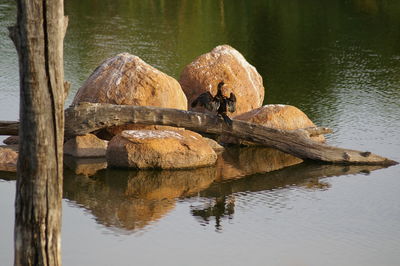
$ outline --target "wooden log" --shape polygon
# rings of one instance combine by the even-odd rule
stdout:
[[[0,135],[18,135],[19,123],[18,121],[0,121]]]
[[[10,36],[14,43],[18,52],[20,73],[20,117],[19,134],[20,138],[15,207],[14,246],[14,265],[61,265],[61,207],[63,176],[63,143],[64,115],[63,108],[65,95],[63,61],[63,41],[68,20],[64,17],[64,5],[63,0],[46,1],[40,0],[17,0],[17,25],[9,28]]]
[[[339,148],[315,142],[307,137],[313,133],[306,133],[306,130],[282,130],[270,128],[237,120],[233,120],[232,126],[229,126],[223,122],[223,119],[217,116],[207,114],[174,109],[139,106],[129,106],[93,103],[83,103],[69,108],[65,111],[66,126],[65,131],[66,137],[84,134],[107,127],[127,124],[131,123],[167,125],[171,126],[182,127],[196,131],[207,133],[228,135],[240,138],[274,148],[303,159],[309,159],[324,162],[338,164],[360,164],[381,165],[390,166],[398,163],[394,161],[371,153]]]
[[[18,135],[19,122],[17,121],[0,121],[0,135]],[[327,134],[332,133],[332,129],[324,127],[307,127],[309,128],[298,129],[299,132],[302,131],[309,137],[313,136],[317,136],[323,134]]]

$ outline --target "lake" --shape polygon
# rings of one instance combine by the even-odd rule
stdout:
[[[231,148],[220,155],[224,162],[215,167],[186,171],[152,171],[102,170],[89,177],[83,175],[96,169],[81,169],[80,165],[66,157],[63,206],[62,257],[64,265],[344,265],[400,265],[400,165],[384,169],[361,166],[333,166],[308,163],[297,164],[296,159],[271,149]],[[294,105],[306,113],[315,124],[332,128],[335,132],[327,136],[328,143],[337,146],[370,151],[400,162],[400,2],[393,0],[273,0],[232,1],[214,0],[115,0],[91,1],[65,0],[65,10],[70,22],[65,40],[65,78],[73,84],[66,106],[70,104],[75,93],[90,74],[102,61],[121,52],[128,52],[138,56],[151,65],[178,79],[183,67],[220,44],[229,44],[243,54],[262,76],[266,90],[264,104],[278,103]],[[17,55],[6,28],[16,22],[16,8],[14,0],[0,0],[0,120],[17,120],[19,108],[19,83]],[[13,265],[13,239],[15,174],[0,172],[0,265]],[[102,160],[94,160],[92,164],[101,168]]]

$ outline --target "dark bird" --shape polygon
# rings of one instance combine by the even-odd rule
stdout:
[[[224,83],[222,80],[217,87],[217,94],[214,96],[208,91],[199,95],[192,103],[191,106],[192,108],[198,105],[203,107],[212,112],[216,111],[218,116],[221,116],[228,125],[232,126],[232,120],[227,116],[227,112],[235,112],[236,108],[236,99],[235,95],[231,92],[229,98],[223,95],[222,90]]]

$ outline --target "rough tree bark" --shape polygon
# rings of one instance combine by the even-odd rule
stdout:
[[[397,162],[374,154],[370,152],[362,152],[354,150],[338,148],[312,141],[308,137],[313,134],[322,133],[317,130],[282,130],[270,128],[237,120],[234,119],[231,127],[225,124],[221,118],[206,114],[173,109],[142,106],[135,106],[87,103],[80,103],[82,104],[68,108],[65,113],[66,118],[65,131],[66,137],[84,134],[103,128],[112,126],[132,123],[145,124],[155,124],[182,127],[196,131],[207,133],[230,135],[277,149],[303,159],[309,159],[317,161],[340,164],[351,164],[390,165],[397,164]]]
[[[16,47],[19,57],[20,79],[20,123],[19,130],[20,140],[15,211],[14,244],[15,254],[14,265],[61,265],[60,246],[60,237],[63,159],[62,154],[64,119],[63,105],[64,101],[63,42],[68,21],[64,15],[63,0],[17,0],[17,25],[9,28],[10,36]]]

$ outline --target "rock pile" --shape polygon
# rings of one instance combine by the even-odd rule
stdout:
[[[263,79],[254,66],[248,63],[242,54],[228,45],[221,45],[202,55],[186,66],[181,73],[179,82],[173,78],[151,66],[138,57],[127,53],[122,53],[106,60],[98,67],[94,71],[76,94],[72,106],[82,102],[105,103],[121,105],[152,106],[187,110],[190,105],[201,93],[208,92],[215,96],[217,89],[217,84],[223,80],[225,84],[222,91],[225,96],[229,96],[231,92],[236,95],[236,111],[230,115],[235,119],[278,129],[289,130],[316,126],[300,109],[287,105],[262,105],[264,101],[264,92]],[[78,172],[92,175],[98,169],[106,167],[138,168],[183,169],[215,165],[217,158],[215,151],[223,149],[219,144],[192,131],[171,127],[132,124],[107,128],[106,131],[76,137],[67,141],[64,146],[64,153],[71,156],[84,158],[99,157],[106,157],[107,162],[98,162],[95,168],[86,171],[76,167]],[[16,165],[17,154],[13,150],[0,149],[0,153],[2,165]],[[232,144],[251,144],[229,137],[222,137],[219,141]],[[313,140],[323,142],[324,136],[312,137]],[[12,143],[18,143],[17,138],[10,138],[5,142]],[[291,159],[288,165],[300,162],[297,158]],[[243,173],[253,172],[253,168],[247,171],[243,165]],[[196,107],[197,112],[206,110]],[[276,158],[283,158],[287,155],[280,155]],[[110,140],[108,144],[104,139]]]

